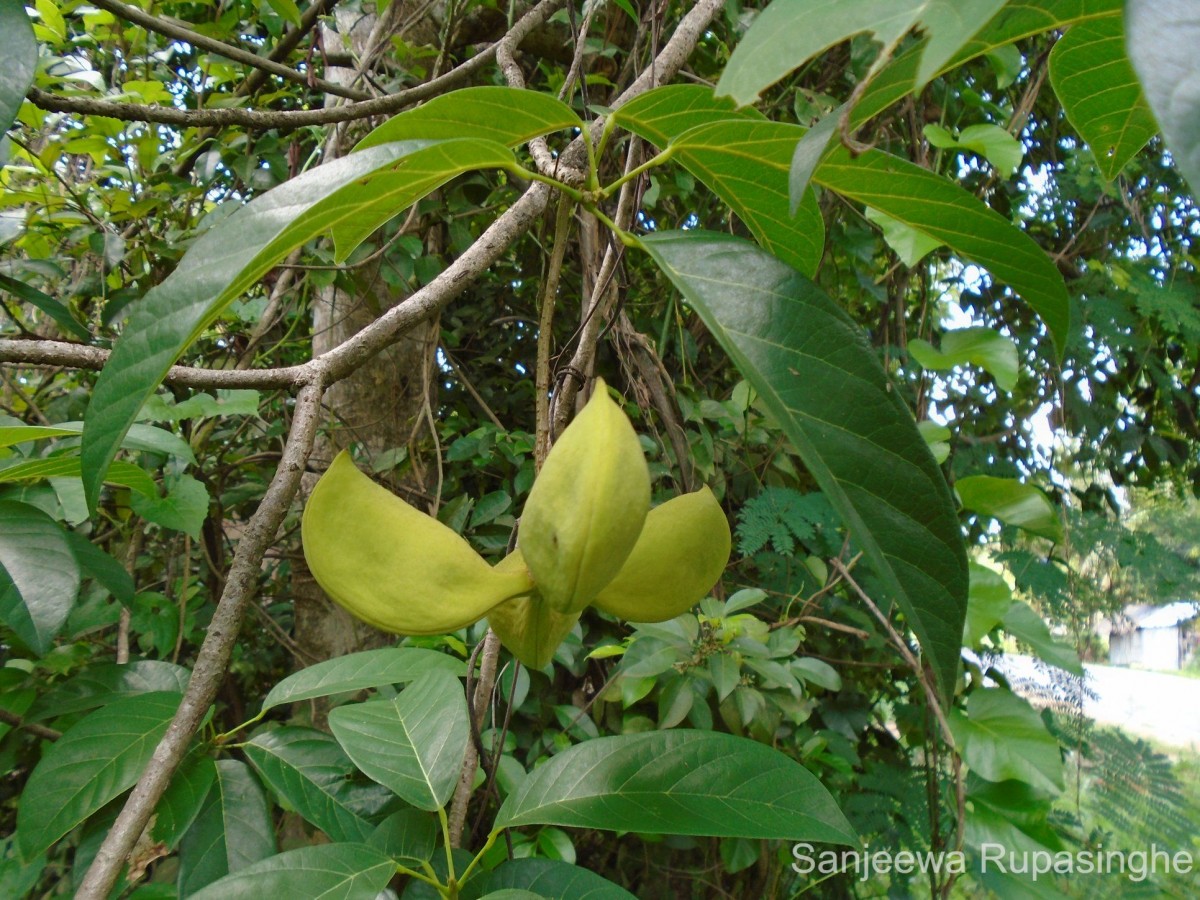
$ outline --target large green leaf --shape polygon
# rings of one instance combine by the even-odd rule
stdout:
[[[30,858],[42,852],[79,823],[133,785],[142,772],[175,713],[181,698],[175,693],[153,693],[120,699],[84,717],[51,746],[31,774],[20,797],[17,816],[18,843],[24,856]]]
[[[1124,28],[1119,14],[1073,25],[1056,43],[1050,55],[1049,68],[1051,82],[1069,120],[1091,148],[1097,163],[1107,179],[1113,180],[1130,160],[1157,132],[1158,128],[1125,52]]]
[[[203,808],[216,777],[215,762],[205,749],[196,749],[187,757],[173,776],[169,785],[156,807],[151,832],[153,839],[162,843],[173,850],[198,816]]]
[[[79,477],[83,470],[82,457],[71,455],[44,458],[31,459],[0,469],[0,483],[7,483],[67,477]],[[111,463],[101,481],[127,487],[145,497],[158,498],[158,492],[153,480],[147,472],[138,466],[120,459]]]
[[[1005,523],[1022,528],[1034,534],[1059,542],[1063,541],[1063,530],[1058,511],[1043,492],[1035,486],[1012,479],[981,475],[960,478],[954,486],[964,507],[973,512],[994,517]]]
[[[718,95],[731,95],[740,106],[752,103],[763,90],[822,51],[861,32],[869,32],[886,47],[917,26],[928,34],[917,71],[917,88],[923,85],[979,31],[1008,0],[776,0],[754,20],[753,24],[735,50],[717,85]]]
[[[940,349],[935,349],[929,342],[919,339],[909,341],[908,352],[924,368],[939,371],[946,371],[963,365],[977,365],[992,375],[998,387],[1010,392],[1015,388],[1019,373],[1018,351],[1014,341],[989,327],[973,327],[946,332],[942,337]]]
[[[743,118],[716,122],[691,129],[671,142],[673,157],[722,198],[743,221],[765,250],[803,273],[813,275],[824,251],[824,226],[814,192],[806,191],[796,213],[792,214],[789,190],[789,173],[797,144],[806,132],[803,127],[773,122],[761,122]]]
[[[335,736],[355,765],[369,777],[390,789],[412,806],[430,811],[443,808],[453,792],[465,757],[469,735],[469,722],[465,698],[460,680],[448,673],[434,670],[416,680],[396,698],[338,707],[329,714],[329,725]]]
[[[23,300],[49,316],[67,333],[85,342],[92,340],[88,329],[77,319],[68,306],[55,298],[25,283],[4,275],[0,274],[0,288]],[[0,68],[0,94],[3,93],[3,81],[10,71],[6,65]],[[13,0],[0,0],[0,20],[4,17],[7,6]],[[1,21],[0,22],[0,40],[8,37],[9,33]],[[0,107],[4,101],[0,99]],[[0,129],[1,135],[4,129]]]
[[[1078,22],[1121,13],[1124,0],[1011,0],[976,37],[969,41],[951,59],[940,67],[943,72],[998,48],[1028,37]],[[917,84],[918,68],[924,55],[925,45],[923,40],[899,55],[875,77],[851,113],[852,126],[857,127],[914,90]]]
[[[738,119],[761,122],[767,119],[753,108],[738,108],[731,98],[716,98],[712,88],[702,85],[664,85],[639,95],[612,113],[614,123],[629,130],[663,149],[678,136],[695,127],[725,120]]]
[[[397,872],[395,864],[378,850],[361,843],[336,843],[298,848],[258,861],[222,878],[190,896],[191,900],[264,900],[268,898],[303,898],[307,900],[374,900]]]
[[[0,137],[11,127],[23,102],[25,95],[33,80],[38,54],[37,44],[32,27],[21,0],[0,0],[0,58],[5,62],[0,67]]]
[[[390,815],[373,831],[367,842],[397,861],[409,866],[419,865],[432,859],[437,848],[440,831],[438,820],[432,813],[406,807]]]
[[[1057,793],[1063,789],[1063,767],[1058,741],[1050,734],[1038,713],[1023,699],[1000,687],[975,690],[967,700],[966,714],[956,709],[951,711],[950,723],[959,753],[970,769],[983,778],[995,782],[1013,779],[1026,782],[1041,790]]]
[[[144,403],[178,357],[228,306],[292,249],[331,229],[340,235],[339,252],[349,253],[353,243],[413,202],[457,174],[476,168],[514,166],[511,151],[498,143],[465,138],[398,142],[374,147],[318,167],[262,195],[198,238],[173,273],[139,302],[96,385],[86,414],[83,444],[84,480],[89,507],[94,510],[105,474],[125,434]]]
[[[1194,194],[1200,194],[1200,55],[1196,52],[1200,41],[1200,10],[1193,0],[1130,0],[1126,5],[1126,31],[1128,52],[1178,168],[1191,185]]]
[[[784,429],[822,490],[847,523],[889,592],[900,605],[927,654],[944,697],[951,697],[957,674],[968,587],[966,555],[950,491],[908,409],[891,388],[877,356],[853,321],[809,280],[748,242],[712,233],[676,232],[643,237],[645,248],[684,295]]]
[[[583,123],[570,107],[552,96],[532,91],[498,86],[478,86],[444,94],[410,110],[392,117],[369,133],[355,146],[357,150],[401,140],[440,138],[456,138],[467,135],[513,148],[535,137],[567,128],[583,129]]]
[[[25,644],[40,654],[47,653],[54,637],[63,626],[77,598],[81,576],[66,534],[58,523],[36,507],[13,500],[0,500],[0,617]]]
[[[1003,627],[1011,635],[1029,646],[1039,658],[1077,676],[1082,676],[1084,672],[1077,652],[1073,646],[1055,640],[1044,620],[1026,603],[1018,601],[1011,605],[1003,620]]]
[[[977,648],[982,638],[1001,622],[1013,603],[1011,590],[1001,574],[988,567],[972,562],[969,567],[970,575],[970,586],[968,606],[963,642],[964,646]]]
[[[193,464],[196,460],[190,445],[176,434],[158,427],[144,424],[133,424],[121,444],[122,448],[169,455]],[[84,422],[70,421],[48,426],[20,425],[0,426],[0,448],[29,441],[59,437],[74,437],[83,434]]]
[[[815,840],[856,845],[857,837],[831,795],[807,769],[783,753],[753,740],[716,732],[673,730],[593,739],[567,749],[533,771],[507,799],[497,815],[494,828],[549,824],[606,830],[790,840]]]
[[[264,712],[276,706],[335,694],[409,682],[431,671],[442,671],[459,678],[465,674],[465,666],[462,661],[443,653],[419,648],[388,648],[349,654],[308,667],[286,678],[275,686],[264,699],[262,708]]]
[[[354,772],[354,766],[334,738],[326,733],[303,727],[285,727],[259,733],[243,745],[243,751],[265,784],[292,809],[335,841],[365,841],[376,828],[355,812],[355,786],[350,779]]]
[[[28,713],[30,719],[39,720],[65,715],[106,705],[122,697],[157,692],[173,692],[183,694],[190,677],[190,671],[184,667],[164,661],[152,660],[136,660],[125,664],[103,663],[91,666],[72,675],[39,698]]]
[[[528,891],[551,900],[635,900],[634,895],[603,877],[582,867],[555,860],[530,858],[510,860],[482,876],[479,885],[471,885],[485,894],[513,889]]]
[[[216,762],[216,776],[203,807],[181,842],[178,882],[179,897],[190,897],[204,887],[231,873],[235,873],[275,854],[274,828],[263,790],[246,764],[236,760],[224,759]]]
[[[837,146],[826,156],[813,175],[814,181],[844,196],[852,198],[942,242],[962,256],[979,264],[1014,290],[1037,311],[1051,335],[1061,358],[1069,330],[1069,299],[1062,276],[1044,251],[1027,235],[955,183],[900,158],[873,149],[855,158],[843,147]]]
[[[797,126],[768,122],[754,110],[735,110],[729,98],[716,99],[709,88],[694,84],[659,88],[644,94],[617,110],[613,118],[621,126],[662,148],[670,147],[672,157],[722,198],[741,217],[757,240],[772,253],[805,273],[814,273],[823,252],[824,224],[812,192],[805,192],[796,214],[790,206],[788,177],[792,156],[805,130]]]

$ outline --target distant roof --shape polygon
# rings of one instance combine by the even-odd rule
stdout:
[[[1200,615],[1200,602],[1192,601],[1179,601],[1162,606],[1138,606],[1127,609],[1126,613],[1139,629],[1170,628]]]

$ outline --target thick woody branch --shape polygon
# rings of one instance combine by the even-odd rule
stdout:
[[[371,94],[330,82],[324,79],[312,77],[280,63],[196,32],[182,24],[167,18],[151,15],[137,8],[116,0],[92,0],[91,4],[131,23],[174,40],[180,41],[293,82],[317,88],[325,92],[355,100],[371,100]]]
[[[261,503],[250,519],[239,542],[217,608],[200,649],[186,692],[171,724],[96,855],[76,895],[76,900],[103,900],[109,896],[126,859],[133,850],[212,703],[223,681],[244,614],[257,586],[262,558],[273,541],[297,492],[320,419],[320,404],[326,382],[317,376],[298,393],[294,418],[282,459]]]
[[[189,110],[157,105],[143,105],[80,97],[66,97],[31,88],[27,94],[29,100],[43,110],[82,115],[95,115],[124,121],[151,122],[187,128],[236,126],[254,130],[291,129],[314,125],[325,125],[358,120],[373,116],[394,114],[413,104],[441,94],[491,63],[497,53],[495,44],[444,75],[418,86],[375,99],[318,109],[273,111],[236,108]],[[517,45],[560,7],[565,0],[544,0],[517,22],[505,37]]]

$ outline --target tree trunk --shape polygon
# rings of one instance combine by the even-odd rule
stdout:
[[[439,331],[437,321],[420,324],[368,364],[326,391],[327,427],[318,435],[311,466],[321,472],[339,451],[355,445],[361,452],[360,459],[369,464],[386,451],[407,447],[409,487],[424,490],[420,446],[429,444],[436,406],[435,354]],[[328,600],[300,559],[293,574],[295,622],[294,637],[305,664],[391,643],[394,638],[362,623]],[[313,309],[313,353],[318,356],[352,336],[405,297],[381,279],[379,262],[349,272],[356,282],[351,292],[333,285],[316,292]],[[336,21],[343,35],[349,33],[356,58],[369,61],[376,47],[386,46],[396,29],[415,19],[407,9],[415,4],[393,0],[381,22],[376,16],[339,8]],[[329,134],[324,158],[337,158],[362,136],[336,128]],[[426,232],[426,253],[441,252],[440,225]],[[352,81],[355,73],[351,69],[331,69],[330,80]],[[306,474],[302,493],[307,497],[318,475]],[[417,18],[415,24],[422,27],[428,40],[429,19]],[[341,35],[326,34],[326,41],[341,41]]]

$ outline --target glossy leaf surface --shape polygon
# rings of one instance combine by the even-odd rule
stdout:
[[[181,843],[178,885],[180,896],[191,896],[202,888],[228,875],[274,855],[276,850],[270,813],[263,790],[248,766],[241,761],[225,759],[216,761],[216,776],[202,809]]]
[[[264,712],[276,706],[341,693],[410,682],[429,672],[440,670],[458,678],[466,673],[464,662],[446,654],[419,648],[389,648],[353,653],[310,666],[282,680],[267,694],[262,707]]]
[[[889,387],[883,369],[860,329],[810,281],[746,241],[711,233],[677,232],[644,237],[644,246],[697,312],[779,422],[825,494],[844,519],[910,622],[933,666],[945,696],[951,696],[957,671],[967,593],[966,556],[949,490],[906,406]]]
[[[80,572],[65,532],[50,516],[33,506],[13,500],[0,500],[0,617],[23,642],[42,655],[48,650],[54,637],[62,627],[75,603],[80,587]]]
[[[1051,82],[1069,120],[1091,148],[1097,164],[1107,179],[1114,180],[1131,158],[1159,131],[1125,51],[1124,27],[1119,15],[1074,24],[1055,44],[1050,56],[1049,69]]]
[[[1059,542],[1063,539],[1062,523],[1058,511],[1043,492],[1033,485],[1006,478],[977,475],[959,479],[954,486],[965,508],[974,512],[999,519],[1005,523],[1022,528],[1034,534]]]
[[[855,843],[855,834],[829,793],[810,772],[785,754],[749,739],[713,732],[678,730],[593,739],[565,750],[532,772],[505,802],[497,816],[494,828],[539,824],[660,833],[795,840],[807,839],[841,843]]]
[[[181,695],[170,693],[153,693],[118,700],[80,720],[50,747],[30,776],[22,794],[17,816],[19,846],[27,859],[43,851],[86,818],[133,785],[144,769],[179,705]]]
[[[339,743],[361,771],[419,809],[434,811],[444,806],[454,791],[466,751],[469,729],[466,703],[460,680],[444,672],[431,672],[416,681],[395,698],[339,707],[330,712],[329,725]]]
[[[352,779],[353,764],[332,736],[314,729],[299,727],[285,727],[260,732],[243,745],[244,754],[267,787],[310,823],[319,828],[334,841],[364,841],[374,832],[374,826],[357,814]]]
[[[361,843],[336,843],[298,848],[258,861],[216,881],[191,896],[195,900],[263,900],[267,898],[301,897],[312,900],[374,900],[395,874],[395,864],[378,850]]]

